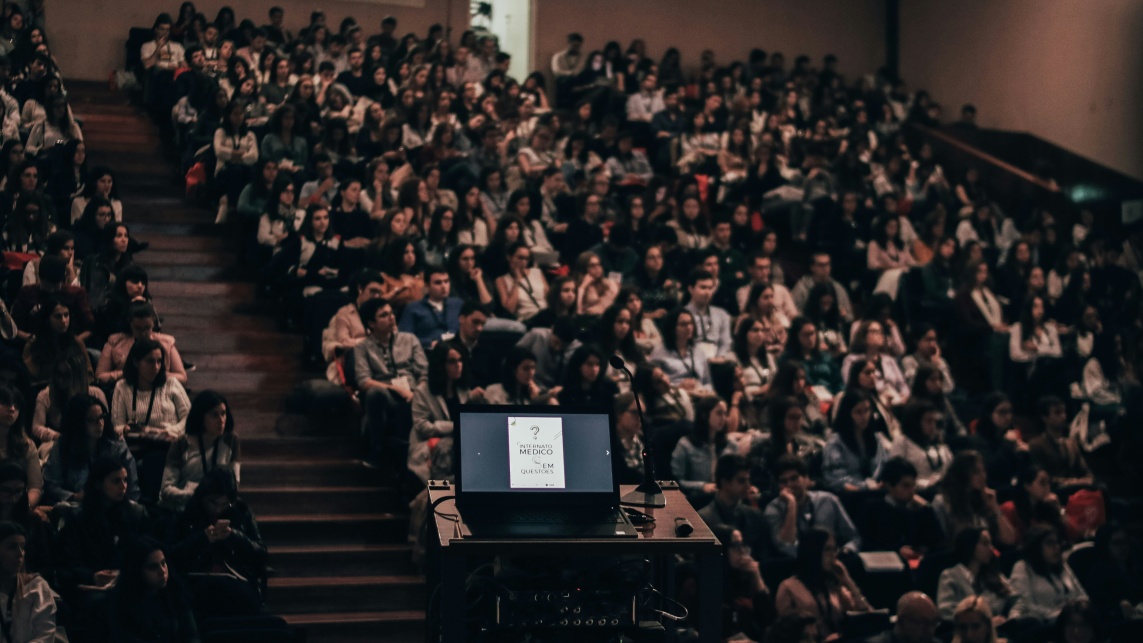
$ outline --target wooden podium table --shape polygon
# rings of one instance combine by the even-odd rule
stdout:
[[[662,508],[636,507],[657,520],[641,527],[638,538],[576,539],[530,538],[526,539],[471,538],[452,499],[455,487],[429,481],[429,506],[440,500],[433,515],[437,543],[439,547],[437,560],[430,561],[440,573],[440,620],[444,641],[448,643],[465,641],[465,584],[471,558],[485,558],[501,555],[525,556],[550,554],[554,545],[562,556],[640,556],[651,557],[687,554],[695,555],[699,572],[701,621],[698,626],[702,642],[719,641],[721,627],[722,555],[720,543],[674,483],[662,482],[667,505]],[[694,528],[693,533],[685,538],[675,535],[675,518],[686,518]],[[633,490],[635,485],[623,485],[621,495]]]

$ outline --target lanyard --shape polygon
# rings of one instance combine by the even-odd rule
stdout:
[[[148,406],[146,417],[141,425],[143,427],[148,426],[150,421],[157,392],[154,386],[150,392],[151,394]],[[133,386],[132,407],[132,412],[137,415],[137,397],[138,391],[137,387]]]
[[[702,315],[697,312],[697,309],[694,316],[699,325],[700,332],[702,336],[703,342],[707,341],[707,336],[706,325]],[[713,326],[713,319],[712,324]]]
[[[197,437],[203,464],[204,473],[208,472],[213,469],[217,468],[217,462],[219,455],[219,443],[221,436],[215,439],[212,445],[213,451],[210,460],[210,464],[208,468],[207,463],[206,451],[203,439],[201,433]]]
[[[390,336],[387,354],[387,364],[389,368],[389,377],[397,377],[397,366],[394,353],[394,346],[396,331],[394,331]]]
[[[527,294],[529,299],[538,307],[543,308],[541,306],[534,296],[534,290],[529,280],[531,272],[525,279],[517,281],[518,284],[523,291]]]

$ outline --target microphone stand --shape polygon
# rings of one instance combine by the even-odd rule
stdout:
[[[642,455],[644,470],[644,478],[642,483],[631,492],[621,497],[620,504],[649,507],[666,507],[666,501],[661,487],[656,480],[655,466],[650,437],[647,432],[649,427],[644,416],[639,394],[635,392],[635,401],[644,435]],[[613,355],[610,359],[610,365],[625,372],[634,389],[634,380],[633,375],[626,365],[623,359]]]

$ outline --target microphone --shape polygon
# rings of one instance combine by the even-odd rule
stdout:
[[[620,498],[622,504],[651,507],[666,507],[666,501],[662,489],[656,480],[654,459],[652,451],[651,438],[648,432],[649,426],[645,419],[639,395],[636,391],[635,400],[643,431],[643,450],[642,454],[644,469],[644,480],[636,489]],[[622,358],[617,355],[612,355],[609,360],[610,366],[625,373],[634,388],[634,377]]]

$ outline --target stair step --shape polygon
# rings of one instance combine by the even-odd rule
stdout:
[[[380,471],[369,469],[352,460],[340,458],[293,460],[269,460],[244,458],[241,467],[242,483],[257,486],[280,485],[302,486],[309,485],[335,485],[354,486],[379,485],[384,476]]]
[[[255,458],[261,461],[271,460],[279,462],[287,460],[340,459],[347,461],[360,457],[362,449],[362,440],[356,438],[324,436],[318,437],[301,436],[293,437],[283,437],[276,436],[268,438],[243,439],[241,445],[244,461]],[[247,424],[245,412],[242,416],[243,426]]]
[[[282,615],[290,625],[304,628],[307,634],[307,643],[375,643],[380,640],[389,643],[420,643],[424,641],[425,618],[423,611],[394,611],[386,612],[300,613]]]
[[[268,332],[226,330],[202,331],[187,331],[180,333],[177,339],[180,352],[187,354],[203,353],[208,354],[232,354],[236,353],[275,354],[296,354],[301,351],[302,341],[300,337],[285,334]]]
[[[240,300],[253,301],[255,290],[254,284],[238,282],[216,283],[205,283],[185,281],[162,280],[157,282],[153,280],[149,287],[155,298],[164,301],[168,298],[192,298],[201,301],[217,297],[232,297]]]
[[[243,499],[249,504],[256,515],[268,515],[285,511],[295,514],[316,513],[332,513],[350,514],[358,512],[370,512],[401,510],[400,493],[392,487],[362,486],[283,486],[279,485],[253,486],[244,484],[242,490]]]
[[[269,579],[267,609],[272,613],[283,614],[321,610],[340,611],[367,610],[382,606],[396,610],[411,610],[425,607],[426,598],[424,577],[414,575],[393,575],[389,576],[378,576],[276,577]]]
[[[150,243],[150,249],[139,257],[143,258],[156,251],[226,251],[231,243],[231,241],[222,237],[215,237],[199,234],[193,231],[194,226],[189,226],[186,234],[182,236],[158,231],[158,224],[152,227],[153,232],[146,232],[147,228],[135,230],[144,224],[132,225],[132,234]]]
[[[264,540],[271,551],[276,547],[321,542],[327,544],[368,544],[404,542],[407,538],[408,516],[399,514],[378,513],[316,514],[272,514],[259,517],[259,526]]]
[[[193,311],[173,311],[168,314],[168,308],[164,305],[161,310],[164,331],[177,337],[180,331],[188,330],[192,331],[206,329],[228,328],[240,322],[242,329],[264,332],[278,332],[278,323],[275,319],[265,316],[247,315],[236,319],[236,314],[232,311],[214,313],[192,314]],[[294,365],[298,364],[298,357],[291,355],[280,355],[281,360],[290,360]],[[245,356],[255,360],[265,357],[276,357],[274,356]],[[263,362],[258,361],[259,366],[250,365],[251,368],[263,368]]]
[[[373,545],[332,545],[320,544],[291,547],[277,547],[271,553],[271,565],[278,575],[299,577],[336,575],[343,576],[373,576],[395,574],[412,574],[416,569],[411,560],[412,545],[405,543]]]
[[[217,267],[228,266],[234,263],[235,259],[231,253],[219,250],[204,250],[197,248],[190,248],[171,250],[164,250],[155,248],[152,241],[152,247],[138,256],[139,262],[147,268],[149,276],[153,266],[210,266]]]

